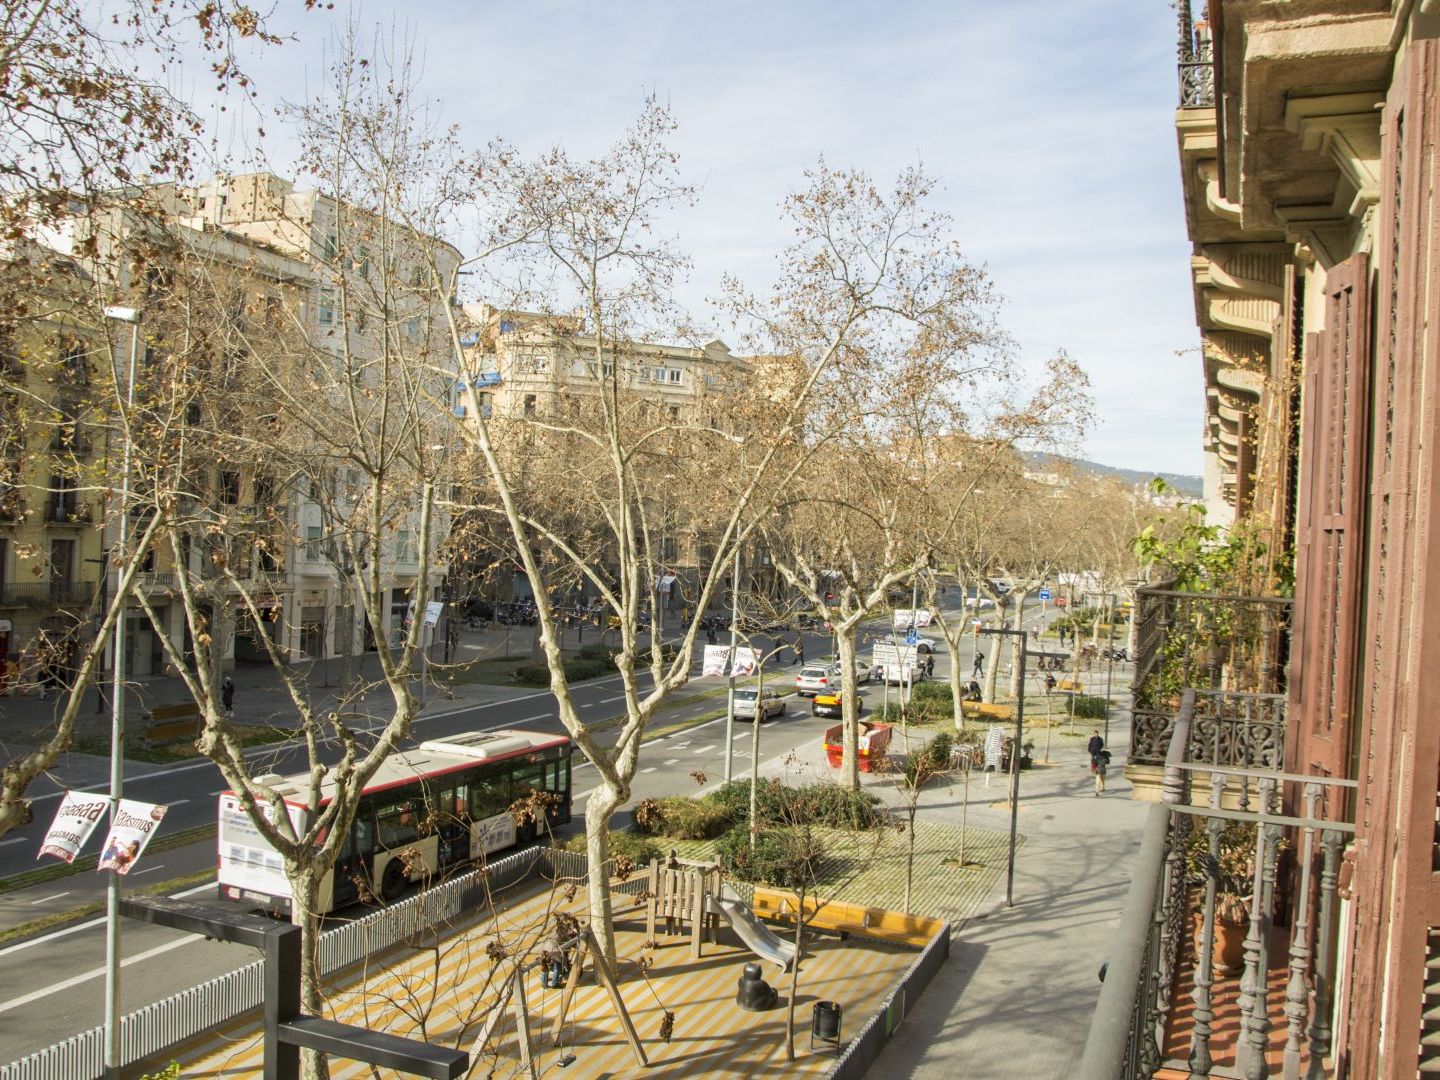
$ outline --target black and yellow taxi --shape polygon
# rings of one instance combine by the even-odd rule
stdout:
[[[812,700],[812,715],[819,717],[831,717],[838,718],[843,716],[843,697],[842,692],[838,687],[830,690],[817,693]]]

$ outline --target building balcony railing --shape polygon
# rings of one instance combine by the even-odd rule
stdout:
[[[1188,690],[1176,717],[1167,753],[1164,801],[1151,807],[1122,917],[1077,1075],[1084,1080],[1146,1080],[1165,1068],[1181,1075],[1257,1078],[1273,1076],[1320,1078],[1332,1076],[1330,1016],[1336,977],[1341,853],[1355,826],[1340,817],[1356,782],[1325,777],[1289,774],[1263,765],[1263,755],[1240,765],[1219,767],[1200,759],[1214,751],[1196,721],[1197,693]],[[1202,783],[1206,790],[1204,806],[1193,802]]]
[[[1132,692],[1131,764],[1159,766],[1164,760],[1184,689],[1206,688],[1197,698],[1197,730],[1209,733],[1213,745],[1205,759],[1212,765],[1239,765],[1253,745],[1279,756],[1284,737],[1284,681],[1293,601],[1284,598],[1181,592],[1162,587],[1137,588],[1135,602],[1135,669]],[[1260,767],[1280,767],[1278,756],[1263,759]]]
[[[0,583],[0,607],[57,608],[87,608],[96,595],[99,585],[95,582],[59,580],[52,581],[12,583],[8,582]]]
[[[0,493],[0,522],[13,523],[22,519],[25,512],[25,499],[13,490]]]
[[[92,509],[88,503],[51,499],[46,501],[44,519],[45,523],[53,525],[89,525],[93,520]]]
[[[1190,0],[1181,0],[1177,5],[1179,20],[1178,60],[1181,108],[1213,108],[1215,104],[1214,67],[1209,26],[1204,20],[1193,20]]]

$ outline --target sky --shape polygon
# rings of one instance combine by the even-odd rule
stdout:
[[[1199,474],[1204,391],[1193,310],[1174,123],[1177,96],[1174,12],[1161,0],[827,0],[726,0],[716,3],[538,0],[335,1],[332,10],[305,12],[283,0],[271,24],[295,39],[247,59],[262,112],[303,98],[322,79],[324,50],[348,19],[412,35],[422,67],[421,89],[472,146],[500,135],[528,152],[562,143],[573,155],[599,154],[636,116],[648,91],[667,101],[680,127],[673,140],[685,178],[699,187],[699,200],[674,226],[694,265],[678,296],[696,320],[727,336],[709,302],[727,272],[762,289],[788,236],[778,205],[822,155],[831,166],[862,168],[884,182],[915,163],[942,182],[938,197],[969,260],[986,268],[1004,301],[1000,319],[1034,370],[1062,347],[1089,372],[1098,419],[1077,443],[1082,455],[1111,466]],[[240,153],[250,138],[242,110],[230,109],[215,127],[226,149]],[[271,122],[272,161],[284,160],[283,129]]]

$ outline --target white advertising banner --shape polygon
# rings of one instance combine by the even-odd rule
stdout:
[[[752,674],[756,671],[758,664],[758,655],[755,649],[736,646],[732,674],[736,676],[747,676]]]
[[[72,862],[106,812],[108,801],[107,796],[72,792],[66,792],[36,859],[49,854],[68,863]]]
[[[730,650],[727,645],[708,645],[704,648],[702,672],[702,676],[720,676],[726,674],[726,670],[729,659]]]
[[[122,799],[103,848],[97,871],[112,869],[123,875],[128,874],[140,857],[167,810],[167,806]]]
[[[443,612],[444,606],[444,601],[431,601],[426,604],[424,620],[424,625],[429,628],[436,627]]]
[[[928,609],[896,609],[893,613],[893,626],[898,630],[908,629],[913,625],[920,629],[930,626],[933,620],[932,612]]]

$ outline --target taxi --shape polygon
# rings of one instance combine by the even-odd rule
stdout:
[[[826,717],[839,718],[843,716],[843,693],[838,689],[820,692],[812,700],[812,715],[819,717]]]

